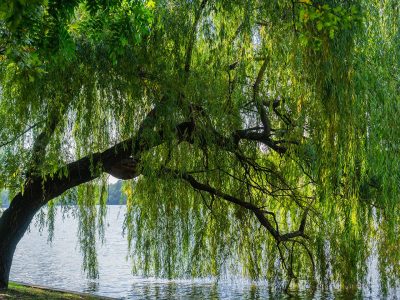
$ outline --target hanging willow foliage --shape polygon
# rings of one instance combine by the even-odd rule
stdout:
[[[9,190],[10,198],[21,197],[33,189],[34,182],[41,181],[42,187],[36,210],[64,192],[63,199],[49,203],[77,204],[80,241],[84,255],[84,266],[90,276],[96,276],[96,230],[103,237],[106,189],[105,172],[125,180],[124,191],[128,197],[125,227],[136,273],[170,278],[185,277],[223,276],[234,273],[254,279],[264,278],[273,283],[284,279],[287,286],[294,280],[330,286],[356,287],[365,284],[370,257],[378,257],[382,290],[396,284],[399,277],[400,255],[397,249],[399,229],[399,166],[398,149],[400,142],[399,95],[399,4],[395,1],[339,0],[263,1],[259,0],[231,1],[134,0],[108,1],[34,1],[24,4],[16,0],[0,4],[0,83],[0,117],[2,124],[0,131],[0,188]],[[54,204],[50,204],[49,217],[54,219]]]

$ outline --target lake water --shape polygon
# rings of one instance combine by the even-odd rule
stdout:
[[[29,231],[23,238],[17,248],[11,270],[10,280],[20,282],[95,294],[120,299],[288,299],[287,295],[271,295],[266,285],[262,283],[253,283],[242,279],[216,282],[212,279],[180,280],[167,280],[152,278],[145,278],[131,275],[131,263],[127,259],[127,240],[122,234],[122,226],[125,210],[125,206],[108,206],[106,234],[106,242],[98,247],[99,275],[98,280],[88,280],[82,270],[81,265],[82,260],[77,241],[77,223],[72,216],[63,216],[60,212],[56,216],[55,236],[51,245],[47,241],[48,235],[46,231],[40,233],[38,227],[32,224]],[[356,295],[332,294],[316,294],[312,296],[305,293],[298,294],[294,299],[354,299]],[[373,289],[368,292],[368,296],[356,297],[360,299],[375,299],[380,298],[378,289]]]

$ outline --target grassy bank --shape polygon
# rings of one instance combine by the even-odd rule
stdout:
[[[55,291],[40,288],[21,285],[14,283],[10,283],[8,291],[0,291],[0,299],[3,300],[3,299],[7,300],[16,299],[21,300],[34,299],[41,299],[64,300],[69,299],[76,300],[80,299],[91,300],[95,300],[102,299],[97,297],[87,295],[82,295],[65,292]]]

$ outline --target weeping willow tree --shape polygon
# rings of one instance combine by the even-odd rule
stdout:
[[[0,4],[0,120],[0,188],[8,191],[11,203],[0,218],[0,288],[6,288],[15,248],[36,213],[47,204],[48,218],[53,219],[55,205],[77,205],[80,243],[84,254],[84,267],[90,276],[96,276],[96,235],[103,233],[108,173],[125,181],[123,189],[128,198],[125,225],[135,272],[162,278],[220,276],[227,271],[254,279],[264,278],[272,283],[284,282],[286,287],[297,282],[317,284],[323,287],[341,286],[354,288],[366,283],[371,257],[377,257],[382,288],[386,289],[399,283],[400,254],[397,250],[399,227],[399,95],[399,5],[397,1],[337,0],[264,1],[166,0],[28,1],[12,0]]]

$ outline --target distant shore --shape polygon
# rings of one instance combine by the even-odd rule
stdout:
[[[106,202],[107,205],[125,205],[127,200],[125,195],[121,192],[122,188],[122,182],[123,181],[119,180],[114,183],[108,185],[108,194]],[[8,191],[6,190],[2,190],[4,191],[0,191],[0,209],[2,208],[6,208],[9,206]]]

